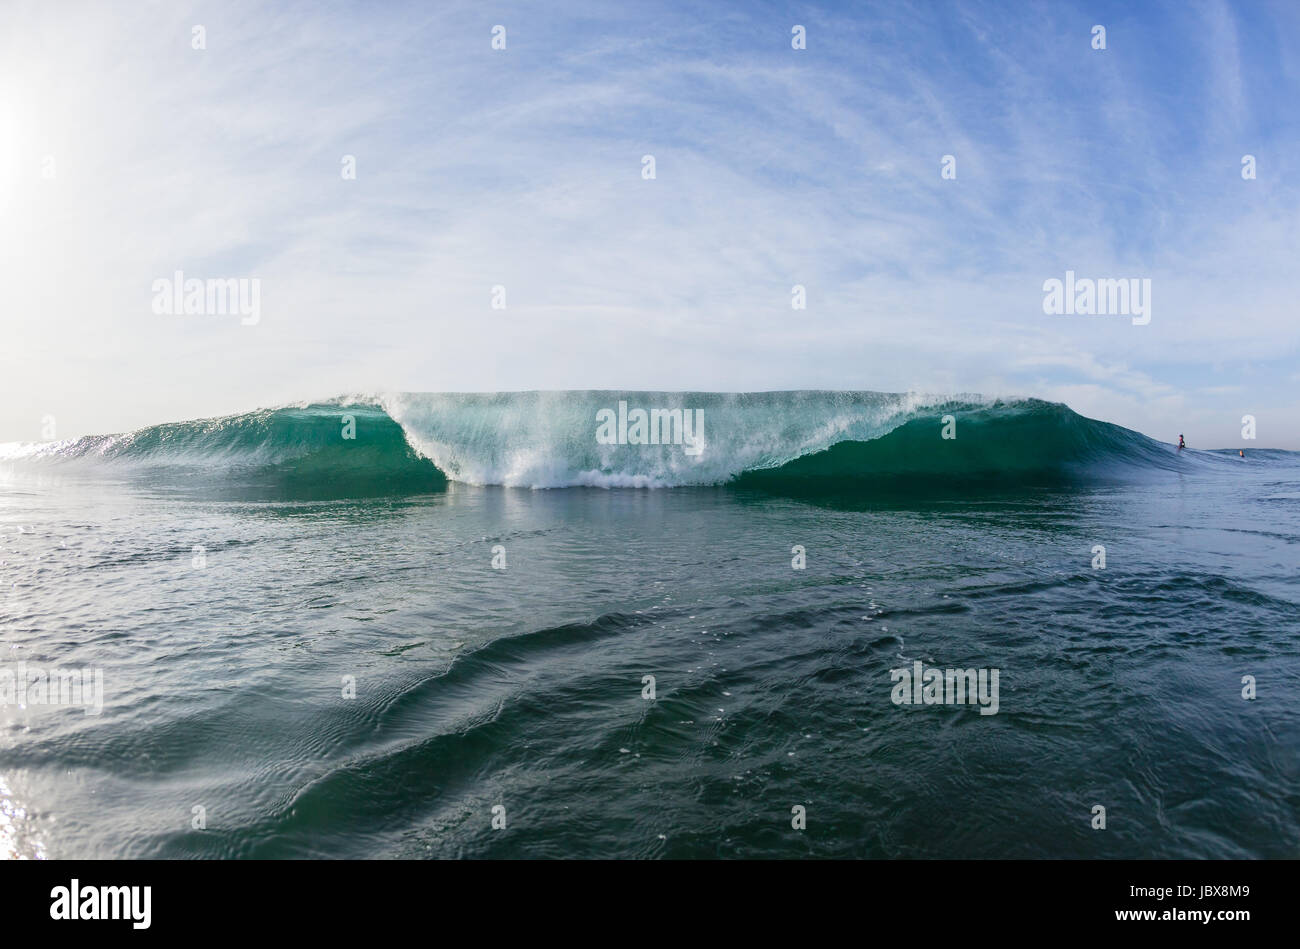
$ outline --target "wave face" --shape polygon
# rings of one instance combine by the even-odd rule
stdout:
[[[358,496],[426,490],[446,484],[441,472],[411,447],[402,428],[375,403],[341,401],[259,411],[221,418],[162,424],[125,434],[93,436],[59,442],[0,445],[0,461],[31,467],[85,470],[101,466],[115,473],[146,476],[161,482],[209,484],[212,480],[289,493],[297,497]],[[356,437],[345,439],[345,418],[350,418]]]
[[[943,428],[935,409],[910,419],[877,439],[845,441],[772,469],[746,472],[740,481],[753,486],[815,485],[851,481],[867,481],[884,486],[937,488],[950,483],[1005,482],[1014,484],[1128,478],[1159,470],[1187,471],[1210,461],[1162,444],[1123,427],[1086,418],[1059,404],[1028,400],[1005,403],[947,405],[939,408],[954,419],[950,439],[943,439]]]
[[[91,436],[64,442],[0,446],[0,462],[26,465],[110,465],[115,470],[171,471],[307,490],[328,486],[330,491],[420,491],[443,486],[447,479],[475,484],[544,488],[569,486],[652,487],[737,483],[759,487],[865,481],[928,482],[1124,477],[1143,472],[1225,466],[1241,460],[1211,452],[1183,452],[1116,425],[1084,418],[1063,405],[1036,400],[989,400],[977,396],[931,397],[910,394],[812,391],[745,393],[577,391],[479,394],[398,394],[338,399],[222,418],[157,425],[124,435]],[[617,443],[637,440],[636,409],[679,412],[700,422],[684,439],[674,422],[660,420],[664,444]],[[955,438],[942,438],[943,415],[955,417]],[[607,443],[597,437],[603,413],[608,413]],[[349,418],[355,437],[344,437]]]

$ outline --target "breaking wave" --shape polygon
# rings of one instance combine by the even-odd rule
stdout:
[[[1186,471],[1235,463],[1239,459],[1212,452],[1182,452],[1123,427],[1082,417],[1064,405],[1033,399],[995,400],[976,396],[940,397],[893,393],[812,391],[744,393],[573,391],[472,394],[405,394],[342,398],[212,419],[156,425],[126,434],[91,436],[60,442],[0,445],[0,464],[24,467],[108,467],[115,472],[149,472],[158,478],[195,476],[337,494],[425,491],[445,486],[446,481],[539,488],[575,486],[664,487],[736,483],[764,487],[792,484],[893,481],[900,484],[990,480],[1012,481],[1130,477],[1155,471]],[[648,439],[635,428],[635,410],[662,412]],[[696,414],[703,424],[682,442],[677,411]],[[597,439],[601,410],[618,419],[616,438]]]

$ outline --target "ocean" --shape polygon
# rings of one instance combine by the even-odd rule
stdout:
[[[854,392],[685,393],[581,392],[359,396],[56,443],[0,446],[0,856],[40,858],[1272,858],[1300,856],[1300,452],[1184,450],[1046,402]]]

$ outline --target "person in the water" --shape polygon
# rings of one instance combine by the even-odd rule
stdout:
[[[1244,458],[1244,450],[1239,450],[1239,455],[1243,460]]]
[[[1179,438],[1178,451],[1184,450],[1185,446],[1184,436],[1180,433]]]

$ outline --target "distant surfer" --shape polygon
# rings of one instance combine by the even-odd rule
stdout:
[[[1182,451],[1186,447],[1185,445],[1184,436],[1180,433],[1179,438],[1178,451]]]
[[[1241,457],[1244,461],[1244,450],[1239,450],[1239,457]]]

